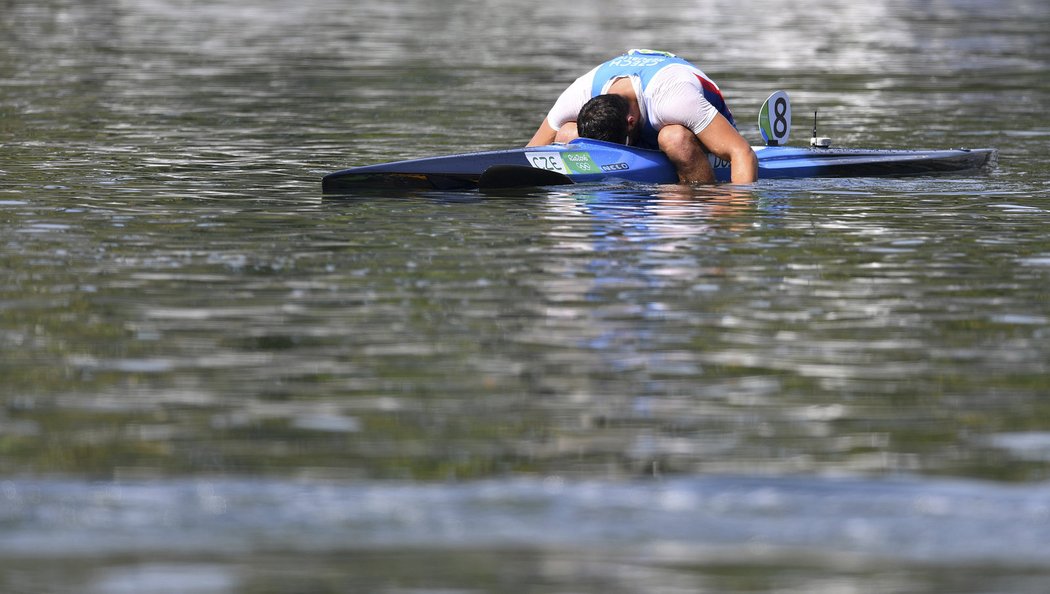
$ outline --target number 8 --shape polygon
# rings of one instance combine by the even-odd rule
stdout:
[[[786,119],[787,111],[787,101],[782,97],[778,97],[775,102],[774,107],[774,114],[775,116],[773,129],[775,137],[782,138],[787,132],[787,128],[788,124]]]

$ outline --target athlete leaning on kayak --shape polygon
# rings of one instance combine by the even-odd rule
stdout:
[[[675,165],[681,182],[713,183],[714,174],[708,159],[709,152],[730,163],[733,183],[751,183],[757,179],[758,161],[748,142],[737,132],[733,118],[716,84],[694,65],[670,53],[636,49],[601,64],[573,82],[560,96],[528,144],[534,146],[568,141],[581,136],[662,150]]]

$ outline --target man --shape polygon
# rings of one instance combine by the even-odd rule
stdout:
[[[538,146],[567,141],[583,136],[657,149],[664,152],[675,166],[682,183],[713,183],[714,174],[708,159],[708,152],[730,163],[732,183],[752,183],[757,179],[758,161],[748,142],[737,132],[732,116],[716,84],[694,65],[670,53],[636,49],[600,65],[578,79],[563,92],[527,146]]]

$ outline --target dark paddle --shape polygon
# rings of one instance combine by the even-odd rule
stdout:
[[[557,172],[528,166],[516,165],[493,165],[484,170],[478,181],[478,186],[481,190],[562,185],[569,185],[575,183],[572,179],[565,175]]]

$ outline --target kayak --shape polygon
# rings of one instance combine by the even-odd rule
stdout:
[[[321,182],[324,194],[344,194],[366,189],[386,188],[460,190],[559,185],[579,183],[630,182],[648,184],[678,183],[676,169],[662,152],[584,138],[564,144],[457,154],[354,167],[326,175]],[[979,170],[994,164],[998,158],[996,149],[901,150],[774,146],[752,146],[758,158],[758,179],[788,179],[826,177],[910,176]],[[717,181],[730,181],[730,164],[712,155],[711,161]]]
[[[322,187],[324,194],[352,193],[364,189],[387,188],[457,190],[532,187],[586,183],[627,182],[657,184],[679,183],[676,169],[663,152],[579,137],[569,143],[431,157],[350,168],[323,176]],[[817,135],[817,111],[814,112],[813,129],[809,147],[787,147],[791,129],[791,102],[786,91],[779,90],[772,93],[761,106],[758,123],[765,145],[752,147],[758,158],[758,179],[833,177],[911,176],[977,170],[995,164],[998,154],[996,149],[894,150],[830,148],[830,139]],[[717,181],[731,181],[730,163],[711,155],[710,160]]]

